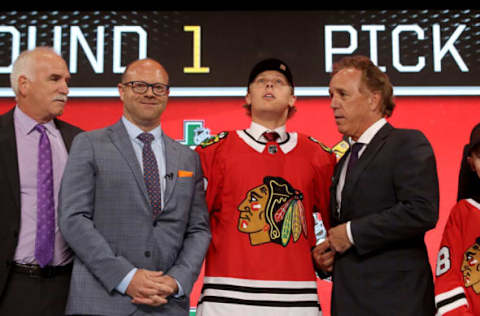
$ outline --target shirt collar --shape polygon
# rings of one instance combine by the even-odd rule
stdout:
[[[14,110],[14,118],[15,126],[20,133],[24,135],[27,135],[34,131],[35,126],[40,124],[32,118],[21,110],[17,105]],[[49,135],[56,136],[56,127],[54,121],[50,120],[49,122],[41,124],[46,127],[46,129]]]
[[[359,138],[356,142],[362,143],[368,145],[376,134],[387,122],[385,118],[381,118],[373,124],[366,130],[364,132]],[[350,137],[350,144],[356,143],[353,141]]]
[[[130,121],[124,116],[122,116],[122,121],[125,127],[130,138],[135,141],[139,141],[137,138],[137,136],[144,132],[144,131],[140,129],[140,128]],[[162,132],[161,125],[159,125],[159,126],[148,132],[153,135],[155,140],[160,140],[162,136]]]
[[[254,139],[258,141],[265,142],[266,140],[263,136],[264,131],[265,132],[273,132],[273,131],[278,133],[280,137],[277,141],[279,143],[284,141],[288,138],[286,130],[286,126],[284,125],[273,130],[271,130],[257,123],[252,121],[249,128],[246,130]]]

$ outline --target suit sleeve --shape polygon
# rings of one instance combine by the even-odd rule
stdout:
[[[463,259],[463,234],[461,214],[467,210],[458,202],[451,212],[444,231],[437,259],[436,270],[435,293],[435,302],[439,316],[474,316],[473,312],[469,307],[463,285],[463,276],[461,270],[461,266]]]
[[[198,155],[194,152],[194,159],[195,167],[194,171],[195,183],[195,191],[192,197],[188,226],[184,235],[183,246],[173,266],[167,273],[180,283],[184,292],[188,295],[190,293],[202,267],[203,260],[209,245],[211,237],[209,226],[208,212],[206,208],[204,187],[203,180],[203,175]]]
[[[366,254],[388,246],[393,243],[400,242],[413,238],[423,238],[425,232],[435,227],[438,218],[439,196],[439,190],[435,158],[429,142],[420,131],[410,131],[407,133],[397,134],[390,145],[394,155],[382,157],[386,159],[392,159],[385,166],[386,179],[390,179],[391,183],[384,184],[392,187],[385,187],[385,194],[391,195],[394,202],[391,207],[383,210],[370,210],[369,215],[351,220],[351,229],[356,249],[360,255]]]
[[[223,187],[223,176],[222,159],[217,158],[221,155],[223,143],[219,142],[203,147],[197,145],[196,151],[199,155],[201,162],[202,169],[206,185],[206,201],[208,210],[210,213],[221,209],[222,198],[221,194]]]
[[[94,159],[94,149],[86,133],[81,133],[74,139],[63,177],[59,197],[59,226],[63,236],[76,255],[99,280],[106,289],[111,293],[115,288],[134,266],[123,257],[115,254],[106,240],[96,229],[93,222],[95,191],[95,175],[96,169]]]

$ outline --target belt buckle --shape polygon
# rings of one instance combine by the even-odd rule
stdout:
[[[42,268],[40,268],[40,275],[44,278],[53,278],[55,275],[55,268],[51,266],[46,266]]]

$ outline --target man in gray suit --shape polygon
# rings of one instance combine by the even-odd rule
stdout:
[[[197,154],[185,146],[179,144],[164,134],[160,125],[160,117],[167,104],[169,89],[167,71],[153,59],[136,60],[127,67],[118,88],[124,107],[123,118],[114,125],[103,129],[80,134],[73,143],[62,182],[60,197],[60,229],[76,254],[66,314],[108,315],[188,315],[189,305],[189,294],[198,275],[210,240],[208,217],[205,203],[201,168]]]

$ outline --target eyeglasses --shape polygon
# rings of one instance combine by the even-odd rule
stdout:
[[[142,94],[146,93],[149,87],[153,88],[152,89],[153,94],[157,96],[162,96],[166,95],[170,87],[170,86],[165,84],[159,83],[150,84],[146,82],[142,81],[129,81],[131,82],[121,83],[125,86],[129,85],[135,93]]]

